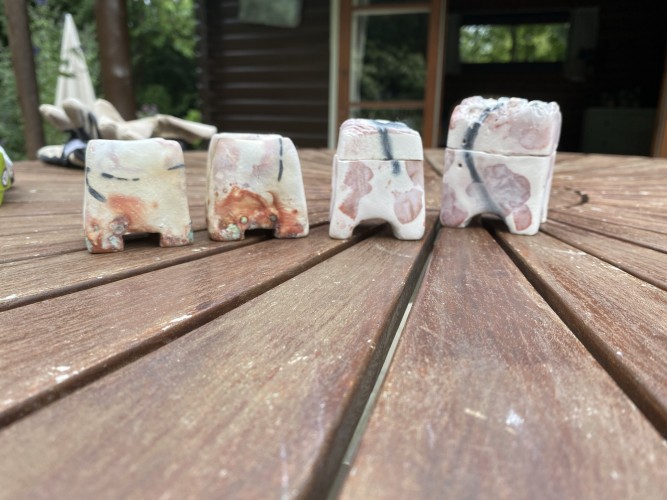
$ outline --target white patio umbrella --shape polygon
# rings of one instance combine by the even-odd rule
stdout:
[[[55,97],[55,106],[61,107],[65,99],[72,97],[78,99],[88,107],[92,107],[95,101],[95,94],[90,76],[75,24],[71,15],[66,13],[60,55],[61,62]]]

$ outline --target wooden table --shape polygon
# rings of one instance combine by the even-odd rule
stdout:
[[[190,208],[196,230],[194,246],[160,249],[155,238],[132,239],[121,254],[91,255],[84,248],[81,225],[83,171],[26,163],[16,164],[16,183],[0,212],[0,498],[344,498],[666,498],[667,480],[667,161],[636,157],[563,154],[559,155],[548,222],[535,237],[511,235],[493,221],[465,229],[438,228],[437,218],[443,150],[427,150],[427,235],[419,242],[398,241],[381,225],[367,224],[348,242],[328,238],[331,151],[301,150],[312,232],[301,240],[276,240],[261,231],[238,243],[210,242],[204,223],[205,153],[186,154]]]

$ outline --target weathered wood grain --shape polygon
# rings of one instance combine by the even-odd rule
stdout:
[[[428,163],[432,169],[434,169],[441,177],[444,169],[444,149],[424,149],[424,155],[425,163]]]
[[[576,248],[543,234],[528,238],[523,238],[498,230],[497,235],[518,262],[532,282],[563,320],[649,418],[663,435],[667,435],[667,331],[667,292],[652,285]]]
[[[341,499],[450,498],[659,498],[667,487],[667,448],[660,436],[535,291],[491,236],[483,228],[441,229],[420,291],[417,297],[341,496]],[[539,247],[545,238],[518,237]]]
[[[197,232],[195,236],[194,244],[180,247],[160,248],[157,236],[126,241],[124,252],[105,254],[90,254],[85,250],[5,263],[0,267],[0,311],[6,310],[70,293],[87,288],[106,284],[140,274],[198,259],[214,254],[253,244],[268,237],[268,233],[249,237],[242,241],[230,242],[216,242],[209,240],[207,232]]]
[[[0,431],[0,489],[8,495],[91,498],[96,496],[125,497],[141,492],[144,497],[198,497],[237,498],[321,496],[332,479],[372,385],[430,246],[430,236],[416,242],[395,240],[386,231],[361,242],[160,349]],[[434,218],[429,219],[429,236],[434,234]]]
[[[203,224],[206,177],[206,151],[185,153],[188,197],[197,230],[195,246],[162,250],[153,239],[133,239],[122,254],[93,256],[84,251],[80,232],[84,172],[29,162],[17,164],[17,182],[0,209],[0,292],[0,423],[0,497],[171,496],[255,497],[278,496],[324,497],[386,353],[386,346],[429,248],[429,241],[402,242],[379,235],[349,242],[329,241],[326,232],[331,186],[332,150],[299,150],[312,233],[307,239],[282,242],[257,232],[242,244],[209,242]],[[636,157],[558,153],[549,218],[538,237],[516,237],[499,230],[495,237],[514,258],[514,265],[484,229],[444,230],[390,372],[345,490],[344,498],[478,497],[568,497],[661,498],[665,489],[665,446],[655,428],[667,435],[666,305],[663,278],[667,161]],[[425,151],[426,196],[431,225],[439,208],[443,149]],[[580,341],[534,291],[536,286]],[[608,264],[613,261],[640,279]],[[42,246],[39,258],[29,253]]]
[[[333,240],[328,237],[328,227],[319,227],[307,238],[292,240],[267,240],[247,248],[241,248],[122,280],[0,313],[0,416],[0,425],[59,393],[87,382],[92,377],[153,347],[176,337],[228,311],[356,243],[378,227],[365,226],[349,241]],[[113,307],[104,306],[112,300]]]
[[[580,205],[572,206],[565,209],[570,214],[597,220],[603,223],[612,223],[667,234],[667,221],[663,214],[650,212],[642,209],[622,209],[617,207],[613,207],[603,204],[588,201]]]
[[[608,236],[624,241],[662,252],[667,253],[667,234],[657,232],[626,225],[591,218],[573,214],[566,210],[553,209],[549,213],[549,220],[562,223],[574,227],[583,229],[587,231]]]
[[[550,194],[549,203],[549,215],[551,215],[551,211],[555,209],[567,209],[574,206],[580,205],[587,202],[587,198],[581,193],[574,189],[567,187],[553,187]]]
[[[542,231],[576,248],[601,259],[648,283],[667,291],[667,253],[648,248],[626,241],[621,241],[583,229],[552,221],[542,226]],[[667,242],[667,235],[655,235],[657,239],[662,236],[663,242]]]
[[[63,228],[71,228],[76,227],[80,229],[83,227],[81,211],[77,213],[70,213],[43,215],[36,215],[27,217],[23,214],[19,217],[15,217],[16,220],[11,221],[6,216],[0,223],[0,242],[2,242],[4,248],[4,237],[18,235],[27,235],[44,231],[54,231]]]

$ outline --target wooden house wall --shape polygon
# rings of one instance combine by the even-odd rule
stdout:
[[[326,147],[328,129],[330,4],[329,0],[304,0],[301,24],[295,28],[279,28],[240,22],[237,18],[238,0],[200,0],[198,8],[201,41],[200,45],[201,69],[200,82],[205,120],[217,126],[220,131],[233,132],[279,133],[292,139],[297,147]]]
[[[531,12],[547,10],[562,10],[580,7],[600,7],[598,42],[591,65],[591,73],[585,81],[577,82],[568,79],[563,72],[543,72],[526,69],[489,74],[463,71],[458,75],[446,75],[444,84],[443,107],[443,124],[447,123],[453,106],[463,98],[472,95],[512,95],[559,102],[563,113],[563,126],[559,150],[581,151],[584,111],[590,107],[617,105],[630,94],[636,95],[638,107],[657,108],[665,56],[667,28],[667,2],[648,0],[600,0],[596,2],[583,2],[579,0],[506,0],[500,4],[495,0],[449,0],[448,12],[452,13],[473,12]]]
[[[223,131],[260,132],[276,132],[291,137],[299,147],[322,147],[327,145],[329,82],[330,0],[304,0],[302,24],[294,29],[277,28],[241,23],[236,18],[238,0],[199,0],[201,66],[201,92],[205,119]],[[531,68],[496,69],[492,72],[463,71],[459,74],[445,74],[442,113],[441,145],[444,140],[450,113],[457,102],[470,95],[511,95],[558,102],[564,112],[560,150],[580,151],[581,147],[585,112],[587,108],[620,103],[623,95],[635,95],[639,107],[657,108],[665,58],[667,30],[665,26],[667,3],[650,0],[602,0],[594,1],[568,0],[506,0],[500,4],[495,0],[447,0],[447,13],[457,13],[562,11],[582,7],[599,7],[599,30],[597,47],[590,65],[590,73],[584,81],[572,81],[561,71],[542,71]]]

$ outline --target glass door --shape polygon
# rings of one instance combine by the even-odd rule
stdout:
[[[436,147],[439,130],[439,114],[444,43],[444,0],[421,1],[397,0],[341,0],[338,123],[350,117],[358,117],[402,121],[421,133],[425,147]]]

